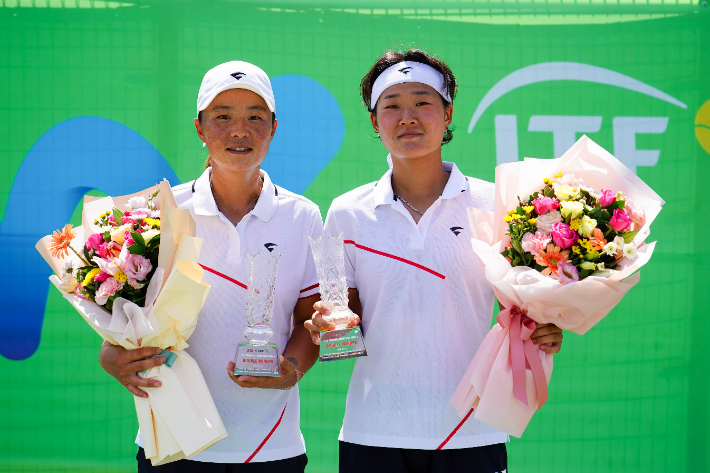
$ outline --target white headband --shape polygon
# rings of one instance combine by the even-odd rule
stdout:
[[[372,109],[374,109],[381,94],[388,88],[394,85],[406,82],[415,82],[425,84],[430,86],[439,92],[442,97],[451,103],[451,99],[447,91],[443,75],[431,66],[422,63],[409,61],[403,61],[388,68],[380,74],[373,85],[370,103]]]

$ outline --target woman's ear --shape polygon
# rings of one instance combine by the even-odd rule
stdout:
[[[450,126],[452,122],[453,109],[453,105],[449,104],[445,110],[445,116],[444,118],[446,127]]]
[[[379,134],[377,119],[376,115],[372,112],[370,112],[370,117],[372,125],[374,130]]]

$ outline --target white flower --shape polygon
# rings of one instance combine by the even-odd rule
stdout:
[[[581,189],[586,191],[589,195],[596,199],[598,199],[599,198],[601,194],[600,194],[593,188],[585,185],[581,185],[580,187]]]
[[[560,204],[561,208],[561,212],[562,216],[566,218],[575,219],[579,217],[583,214],[584,208],[584,203],[577,201],[562,201]]]
[[[593,219],[586,215],[584,215],[580,224],[579,229],[579,233],[589,238],[589,237],[597,226],[597,220]]]
[[[613,241],[617,246],[618,249],[623,249],[626,243],[625,242],[624,238],[620,236],[616,236]]]
[[[153,238],[161,233],[160,232],[160,231],[155,229],[151,229],[147,231],[146,231],[141,234],[146,244]]]
[[[146,198],[139,196],[138,197],[134,197],[130,198],[126,207],[130,210],[144,208],[146,208],[148,203]]]
[[[539,230],[547,234],[551,233],[552,226],[557,223],[562,221],[562,216],[558,210],[553,210],[549,212],[536,218],[536,225]]]
[[[637,256],[637,249],[635,245],[631,243],[632,244],[626,244],[623,249],[623,253],[626,258],[630,260],[634,260]]]
[[[609,269],[605,269],[605,270],[592,273],[591,276],[603,277],[607,278],[617,272],[617,271]]]
[[[608,255],[613,256],[618,250],[618,245],[614,242],[612,241],[603,246],[603,251]]]
[[[597,270],[600,271],[605,271],[605,264],[602,262],[601,262],[597,264]]]

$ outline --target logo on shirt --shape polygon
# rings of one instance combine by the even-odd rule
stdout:
[[[231,74],[230,75],[237,80],[239,80],[244,76],[247,74],[240,72],[236,72]]]
[[[412,68],[413,67],[406,66],[408,67],[402,67],[404,68],[397,70],[400,72],[406,75],[409,73]]]
[[[450,228],[450,230],[457,236],[460,234],[463,229],[462,227],[455,226]]]
[[[278,245],[274,243],[267,243],[263,245],[265,246],[264,247],[271,252],[274,250],[272,249]]]

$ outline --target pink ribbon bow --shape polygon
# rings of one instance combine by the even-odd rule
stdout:
[[[548,399],[547,382],[543,367],[535,346],[530,337],[536,327],[535,321],[527,316],[518,306],[514,305],[509,308],[501,311],[495,320],[509,332],[510,346],[510,356],[512,367],[514,397],[528,406],[526,387],[526,367],[531,369],[539,401],[538,411]]]

